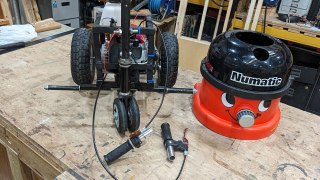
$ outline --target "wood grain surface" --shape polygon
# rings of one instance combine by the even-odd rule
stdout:
[[[176,153],[176,158],[173,163],[167,161],[160,128],[161,123],[170,122],[173,138],[180,139],[185,128],[189,128],[187,136],[189,140],[189,153],[181,179],[320,179],[320,173],[320,117],[282,104],[282,118],[279,126],[273,135],[265,139],[254,141],[243,141],[227,138],[210,131],[199,123],[193,115],[191,107],[192,103],[192,95],[168,94],[166,98],[162,109],[152,125],[154,133],[141,148],[128,153],[110,166],[111,171],[120,179],[174,179],[178,174],[183,158],[182,153]],[[0,56],[0,82],[0,115],[25,134],[25,138],[29,138],[38,146],[49,152],[59,161],[86,179],[110,179],[97,160],[92,146],[91,129],[91,122],[93,106],[96,92],[92,91],[82,92],[48,91],[43,90],[44,84],[74,85],[71,78],[70,69],[70,46],[72,35],[63,37],[5,54]],[[115,97],[115,92],[102,92],[98,103],[96,135],[99,152],[105,154],[126,140],[128,136],[122,137],[117,134],[112,119],[112,104]],[[136,96],[141,110],[141,126],[145,125],[160,103],[161,94],[138,92]],[[194,83],[201,80],[201,76],[191,71],[180,69],[178,80],[176,87],[192,87]]]

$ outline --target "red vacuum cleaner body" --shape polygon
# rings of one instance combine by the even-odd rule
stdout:
[[[198,120],[205,126],[213,131],[225,136],[238,139],[249,140],[261,139],[271,135],[277,127],[280,119],[280,112],[279,105],[281,97],[287,94],[293,79],[290,75],[293,60],[291,52],[284,43],[277,39],[267,35],[256,32],[235,30],[237,31],[230,31],[220,35],[211,43],[207,57],[202,61],[200,69],[203,78],[202,82],[195,85],[196,92],[193,97],[193,112]]]

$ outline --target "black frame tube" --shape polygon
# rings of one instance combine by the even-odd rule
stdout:
[[[121,37],[122,43],[122,59],[129,59],[129,51],[130,39],[129,41],[130,35],[130,0],[122,0],[121,3],[121,21],[122,39]]]
[[[120,63],[120,69],[119,67],[120,74],[122,78],[120,78],[120,93],[127,93],[130,91],[129,82],[129,68],[131,64],[129,65],[123,62],[131,61],[129,60],[130,56],[129,54],[130,38],[130,0],[122,0],[121,5],[121,28],[122,32],[121,39],[121,43],[122,47],[121,52],[122,53]]]
[[[142,83],[141,82],[141,86],[131,90],[135,90],[149,92],[161,92],[172,93],[191,94],[195,93],[194,89],[192,88],[166,88],[166,90],[163,86],[155,87],[147,87]],[[53,85],[49,85],[44,88],[47,90],[65,90],[72,91],[91,90],[98,90],[98,85],[94,84],[83,84],[85,85],[75,86],[65,86]],[[116,83],[110,82],[106,83],[105,82],[101,88],[101,90],[107,90],[118,89]]]
[[[130,28],[130,0],[123,0],[121,3],[121,31],[122,29],[121,40],[122,55],[119,63],[108,63],[107,70],[113,69],[119,69],[120,83],[115,81],[104,81],[103,76],[104,78],[105,73],[103,70],[103,64],[100,49],[105,40],[104,37],[105,33],[114,33],[115,30],[119,29],[119,27],[110,27],[100,26],[99,21],[100,23],[101,16],[98,16],[96,20],[92,29],[93,37],[93,49],[94,53],[95,65],[97,69],[97,79],[96,84],[86,84],[75,86],[48,85],[43,89],[50,90],[63,90],[70,91],[93,90],[98,90],[100,85],[102,84],[101,90],[110,90],[114,89],[122,92],[121,97],[127,96],[122,94],[128,94],[129,97],[131,93],[135,91],[158,92],[175,93],[190,94],[194,94],[194,88],[165,88],[160,86],[154,87],[155,84],[150,82],[144,83],[141,82],[130,85],[130,69],[139,70],[146,70],[147,80],[153,80],[153,72],[154,66],[153,66],[156,57],[148,57],[148,64],[133,64],[125,65],[120,63],[123,58],[125,60],[130,58],[129,50],[130,48],[130,35],[132,30],[138,30],[136,29]],[[146,27],[139,27],[139,34],[143,34],[147,36],[149,42],[154,42],[154,38],[155,30],[152,23],[150,21],[146,21]],[[148,43],[148,55],[155,55],[155,48],[154,43]],[[151,20],[150,16],[138,16],[139,19],[144,19]]]
[[[130,91],[129,82],[129,67],[121,67],[120,65],[120,74],[122,78],[120,78],[120,92],[123,93],[128,93]]]
[[[152,56],[148,58],[148,63],[144,64],[131,64],[125,61],[126,59],[122,57],[128,56],[128,60],[130,57],[129,53],[130,45],[130,34],[145,34],[148,38],[149,42],[154,42],[154,38],[155,30],[152,24],[148,23],[146,27],[130,28],[130,18],[135,16],[130,16],[130,8],[125,7],[127,8],[121,11],[121,18],[125,21],[121,23],[121,28],[122,32],[121,37],[121,49],[128,49],[128,51],[121,54],[124,54],[117,63],[113,62],[107,62],[107,71],[111,72],[118,73],[120,78],[118,84],[117,88],[121,87],[121,91],[124,94],[128,93],[132,87],[132,83],[130,86],[130,75],[131,69],[145,71],[147,76],[147,82],[146,87],[154,86],[153,77],[154,64],[157,58],[151,55],[155,55],[155,50],[154,43],[148,43],[148,55]],[[103,80],[105,73],[103,70],[103,64],[100,49],[102,45],[105,41],[104,39],[105,33],[113,34],[115,30],[119,30],[120,26],[114,26],[110,27],[104,26],[100,26],[101,15],[98,15],[96,20],[92,29],[93,36],[94,52],[95,63],[97,70],[97,84],[101,84]],[[151,17],[143,15],[136,18],[141,19],[146,19],[151,20]],[[109,81],[104,83],[110,83]],[[128,77],[125,75],[128,74]]]

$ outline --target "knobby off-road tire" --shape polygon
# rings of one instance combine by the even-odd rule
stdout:
[[[160,71],[158,75],[158,83],[161,87],[165,85],[166,76],[167,74],[167,87],[173,87],[176,82],[178,74],[179,56],[179,47],[177,38],[173,33],[169,32],[164,32],[163,35],[163,41],[161,37],[160,38],[160,63],[161,67]],[[167,62],[167,57],[168,59],[168,65]],[[168,75],[167,72],[167,67],[168,69]]]
[[[92,33],[88,30],[84,28],[79,28],[81,29],[76,30],[74,34],[73,35],[71,47],[71,71],[72,77],[75,83],[79,85],[82,84],[90,84],[93,82],[95,74],[95,67],[94,60],[90,58],[93,57],[93,46]]]

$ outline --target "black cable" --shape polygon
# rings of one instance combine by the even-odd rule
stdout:
[[[153,116],[150,120],[145,127],[146,128],[150,125],[158,114],[163,104],[165,96],[167,89],[167,83],[169,71],[169,61],[168,57],[165,43],[161,29],[153,22],[149,20],[143,20],[147,22],[148,22],[148,21],[152,23],[154,25],[155,25],[159,32],[163,43],[164,49],[165,47],[166,60],[167,62],[166,63],[167,65],[165,82],[163,94],[160,104],[157,110]],[[144,21],[140,22],[140,25],[142,22]]]
[[[136,58],[133,52],[132,55],[131,53],[132,58],[136,64],[138,64],[136,60],[137,58],[138,60],[137,56]],[[132,47],[130,50],[132,51]],[[141,58],[139,58],[139,59],[140,59]]]
[[[156,112],[145,127],[147,128],[153,121],[159,112],[162,106],[166,92],[167,86],[167,80],[169,72],[169,67],[168,69],[169,62],[167,53],[165,43],[164,46],[166,55],[167,65],[166,76],[164,89],[162,99],[158,108]],[[142,22],[141,20],[139,27],[144,21],[148,21],[153,23],[152,24],[156,26],[159,31],[162,41],[164,44],[164,40],[162,32],[160,29],[155,23],[149,20],[143,20]],[[184,167],[187,155],[184,155],[184,158],[178,175],[176,179],[177,180],[178,180],[181,174]]]
[[[110,171],[107,166],[104,162],[100,156],[100,155],[97,149],[95,135],[95,118],[96,108],[100,93],[101,89],[105,79],[106,79],[107,75],[107,73],[106,73],[101,84],[100,84],[97,95],[95,101],[93,112],[92,125],[92,132],[93,144],[96,155],[97,156],[99,161],[103,167],[114,180],[118,180]]]
[[[93,111],[92,126],[92,130],[93,144],[96,155],[97,156],[100,163],[107,172],[114,180],[118,180],[110,171],[107,166],[102,159],[97,149],[95,137],[95,117],[97,102],[100,94],[101,88],[107,75],[107,73],[104,77],[102,82],[99,87],[95,102]],[[158,108],[154,115],[145,127],[147,128],[153,121],[159,112],[163,104],[165,95],[166,93],[167,86],[167,82],[169,70],[169,68],[168,67],[166,73],[165,84],[162,99]],[[145,21],[149,21],[153,23],[157,28],[158,29],[163,43],[165,43],[162,32],[158,26],[153,22],[149,20],[143,20]],[[167,68],[169,63],[165,44],[164,45],[166,55],[167,63]],[[182,167],[183,168],[186,156],[185,156]],[[182,169],[181,169],[178,177],[180,176]],[[141,25],[143,21],[141,21],[139,26]]]
[[[142,23],[146,21],[146,19],[145,19],[141,21],[138,26],[139,28],[142,24]]]
[[[187,155],[184,155],[184,158],[178,175],[176,178],[176,180],[178,180],[181,174],[184,167]]]

